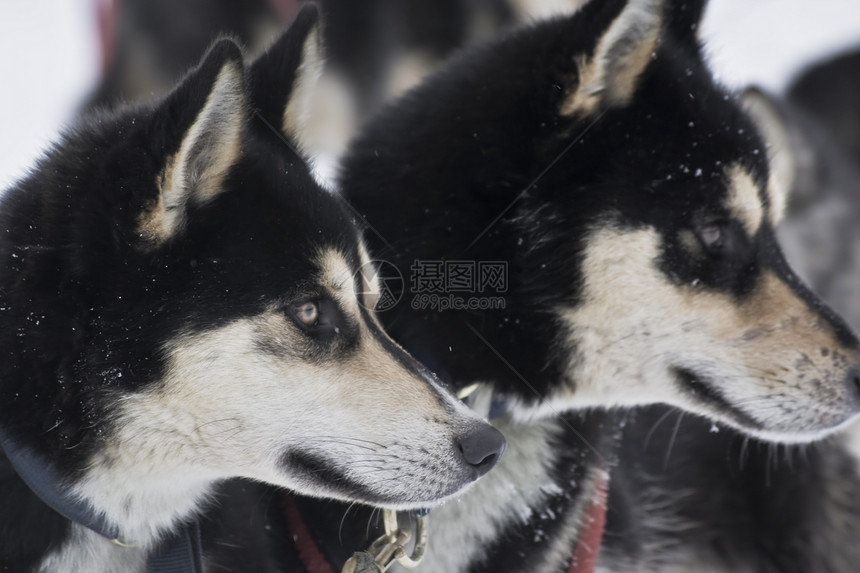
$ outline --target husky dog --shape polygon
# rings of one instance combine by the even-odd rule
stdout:
[[[436,379],[386,336],[370,312],[361,266],[370,260],[342,201],[318,188],[298,152],[302,112],[320,60],[315,8],[303,10],[290,32],[252,66],[251,78],[268,77],[272,93],[248,89],[242,52],[231,39],[215,42],[200,64],[162,102],[95,116],[73,130],[39,162],[31,175],[4,194],[0,211],[3,232],[0,241],[0,338],[5,355],[0,371],[0,480],[0,568],[12,571],[142,571],[165,537],[188,528],[221,481],[238,476],[281,486],[305,494],[393,508],[427,507],[456,493],[494,466],[505,446],[501,435],[441,388]]]
[[[858,470],[860,428],[856,423],[839,436],[804,447],[774,447],[665,407],[651,407],[636,414],[625,426],[619,465],[614,469],[605,549],[616,571],[687,571],[695,568],[709,571],[808,572],[850,573],[857,570],[860,554],[856,541],[860,533],[860,474]],[[856,152],[856,132],[846,128],[860,121],[858,99],[844,96],[856,92],[854,71],[860,62],[856,52],[818,66],[803,74],[782,99],[753,88],[744,93],[744,102],[766,137],[773,162],[791,187],[789,207],[779,231],[788,259],[796,264],[798,273],[856,329],[860,328],[860,269],[857,255],[860,245],[857,224],[860,213],[860,157]]]
[[[695,37],[704,3],[611,0],[586,4],[576,15],[540,23],[457,58],[378,116],[352,144],[343,165],[341,189],[366,222],[373,254],[409,277],[425,263],[505,261],[510,274],[501,310],[421,308],[407,279],[403,302],[380,316],[398,341],[460,389],[478,385],[469,401],[490,414],[509,439],[509,450],[498,469],[458,502],[435,510],[425,571],[561,571],[582,569],[577,560],[591,515],[589,508],[612,461],[613,422],[600,412],[563,417],[558,412],[664,402],[765,440],[807,442],[845,426],[860,407],[860,358],[856,336],[794,274],[783,257],[773,231],[785,211],[786,190],[755,126],[733,97],[712,82]],[[337,541],[328,558],[337,562]]]

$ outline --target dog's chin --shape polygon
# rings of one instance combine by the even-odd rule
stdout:
[[[842,415],[834,415],[825,423],[808,424],[807,427],[801,428],[796,427],[801,414],[800,411],[794,420],[790,420],[785,423],[785,427],[774,427],[764,426],[754,430],[732,424],[739,430],[749,434],[757,439],[768,442],[788,444],[804,444],[819,441],[833,436],[848,427],[858,419],[858,415],[854,414]]]
[[[441,497],[435,496],[425,501],[418,501],[402,502],[402,500],[392,499],[385,500],[382,498],[378,501],[372,503],[368,502],[363,502],[378,507],[402,511],[429,510],[443,505],[452,500],[456,499],[469,489],[475,482],[470,480],[466,485],[454,488],[452,492]]]
[[[321,497],[330,498],[349,503],[357,503],[384,509],[390,509],[400,511],[428,510],[443,505],[447,502],[458,497],[468,490],[474,482],[473,481],[461,486],[452,487],[452,492],[443,496],[428,493],[425,497],[420,491],[413,491],[414,500],[404,501],[401,494],[390,494],[380,491],[374,491],[370,488],[357,483],[349,484],[338,484],[338,487],[333,487],[329,484],[320,484],[320,489],[312,493],[315,497]]]
[[[784,432],[777,430],[762,430],[755,432],[747,432],[757,439],[766,442],[788,444],[805,444],[819,441],[828,438],[842,429],[849,422],[847,422],[834,427],[818,430],[808,430],[800,432]]]
[[[447,502],[460,496],[471,487],[474,481],[469,481],[462,485],[453,485],[450,489],[450,493],[439,495],[438,493],[422,492],[415,488],[411,493],[415,499],[404,501],[402,492],[397,494],[391,494],[381,491],[377,491],[367,494],[372,490],[362,487],[351,489],[340,489],[332,492],[330,496],[345,502],[355,502],[380,508],[401,511],[428,510],[443,505]]]
[[[410,493],[414,499],[404,500],[402,491],[397,493],[390,493],[379,491],[370,499],[359,500],[354,498],[346,501],[358,501],[386,509],[403,510],[422,510],[440,506],[459,497],[473,486],[477,479],[465,476],[460,479],[450,483],[441,491],[423,491],[417,486],[411,489]]]
[[[828,437],[849,425],[860,416],[854,413],[834,414],[826,421],[810,422],[804,418],[805,412],[798,411],[794,416],[789,412],[785,413],[785,423],[776,425],[759,421],[726,398],[722,394],[707,378],[685,368],[678,367],[673,369],[675,377],[690,402],[682,406],[698,412],[708,418],[762,441],[787,444],[796,443],[800,444],[818,441]]]
[[[471,487],[472,483],[454,491],[454,493],[441,497],[434,497],[425,501],[411,501],[405,502],[401,499],[394,498],[386,499],[385,496],[380,496],[377,500],[372,502],[364,500],[351,500],[385,509],[393,509],[397,511],[428,511],[434,508],[444,505],[451,500],[456,499]]]
[[[348,475],[346,471],[320,457],[304,452],[293,452],[287,454],[284,459],[284,466],[291,477],[288,487],[304,495],[315,497],[329,498],[351,503],[355,502],[386,509],[403,510],[424,510],[440,505],[460,495],[476,481],[472,475],[465,475],[448,483],[436,485],[432,490],[426,488],[426,484],[432,481],[434,476],[427,476],[425,480],[417,479],[412,475],[403,477],[396,491],[389,491],[375,484],[364,483]],[[408,480],[416,482],[413,488],[403,484]]]

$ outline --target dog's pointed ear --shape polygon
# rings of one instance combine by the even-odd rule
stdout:
[[[255,115],[271,129],[277,130],[300,149],[310,140],[309,130],[316,86],[323,70],[324,58],[321,39],[319,9],[313,4],[305,4],[288,30],[263,54],[251,64],[250,75],[251,97]]]
[[[767,147],[769,166],[768,192],[770,207],[770,219],[774,226],[782,219],[792,189],[795,185],[797,174],[797,164],[791,132],[778,103],[775,98],[757,87],[746,88],[740,97],[741,105],[756,125]]]
[[[152,134],[165,156],[163,166],[157,176],[158,194],[155,203],[141,215],[139,231],[148,242],[157,244],[169,238],[183,227],[189,203],[203,204],[221,192],[226,175],[240,157],[244,130],[247,122],[247,100],[242,51],[232,40],[222,39],[212,45],[197,68],[193,69],[155,111]]]
[[[560,110],[562,115],[589,115],[602,108],[626,105],[632,98],[642,75],[657,50],[663,27],[664,5],[660,0],[629,0],[622,2],[609,0],[589,3],[578,15],[581,20],[585,10],[589,10],[588,20],[595,23],[599,33],[593,49],[577,59],[578,81],[571,93],[566,96]]]

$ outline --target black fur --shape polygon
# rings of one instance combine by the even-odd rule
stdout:
[[[860,556],[854,541],[860,533],[856,459],[845,451],[836,438],[802,447],[767,444],[741,436],[737,432],[667,407],[655,406],[636,412],[625,428],[618,463],[613,473],[607,529],[604,539],[605,562],[620,571],[659,570],[664,567],[707,567],[720,571],[754,571],[764,573],[818,572],[840,573],[854,570]]]

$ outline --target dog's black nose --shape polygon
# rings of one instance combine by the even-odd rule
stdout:
[[[476,478],[482,476],[495,466],[505,450],[506,444],[504,436],[497,430],[489,424],[480,424],[457,438],[457,446],[465,461],[476,470]]]

